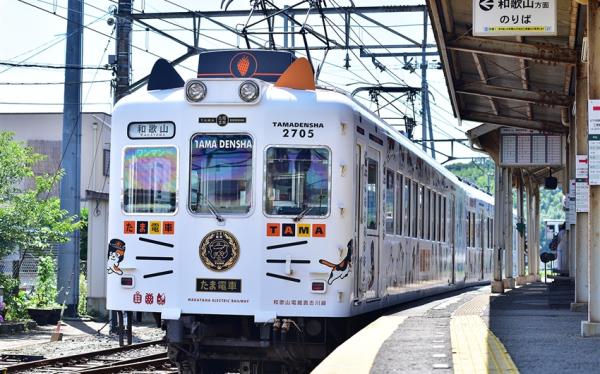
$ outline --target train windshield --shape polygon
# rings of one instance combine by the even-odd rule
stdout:
[[[327,215],[329,211],[329,203],[330,153],[328,149],[322,148],[306,148],[272,147],[266,151],[266,175],[265,212],[269,215],[284,215],[323,216]]]
[[[123,208],[126,213],[174,213],[177,205],[176,199],[177,185],[177,149],[173,147],[129,147],[124,150],[123,199]]]
[[[195,134],[191,140],[191,163],[189,201],[189,208],[193,213],[210,214],[244,214],[250,211],[252,197],[251,191],[252,183],[252,155],[253,141],[249,135],[237,134]]]

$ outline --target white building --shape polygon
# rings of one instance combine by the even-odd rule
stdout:
[[[104,113],[82,113],[81,162],[81,207],[87,207],[89,211],[87,272],[88,294],[88,310],[102,314],[106,313],[105,307],[106,281],[106,266],[108,203],[109,179],[108,175],[110,155],[110,127],[111,115]],[[14,133],[14,139],[20,141],[33,148],[37,153],[44,154],[48,158],[36,165],[35,172],[54,174],[59,166],[61,158],[62,129],[63,117],[62,113],[0,113],[0,131],[9,131]],[[13,258],[6,258],[4,262],[4,269],[11,268]],[[24,282],[32,282],[31,277],[22,277]],[[54,195],[58,196],[58,186]]]

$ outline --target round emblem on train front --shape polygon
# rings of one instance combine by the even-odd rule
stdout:
[[[228,270],[234,266],[238,260],[240,252],[239,244],[236,238],[230,232],[222,230],[216,230],[207,234],[201,241],[199,251],[201,261],[208,269],[215,271],[224,271]]]

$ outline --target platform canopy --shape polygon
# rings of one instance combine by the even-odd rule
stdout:
[[[474,146],[483,150],[499,164],[499,128],[503,126],[564,134],[568,133],[575,87],[575,65],[580,57],[577,52],[582,41],[582,33],[585,17],[579,14],[581,8],[575,0],[557,0],[557,31],[555,36],[473,36],[473,0],[427,0],[432,26],[437,43],[455,116],[461,120],[474,121],[483,124],[466,133]],[[475,0],[476,7],[481,2],[493,3],[498,8],[500,1]]]

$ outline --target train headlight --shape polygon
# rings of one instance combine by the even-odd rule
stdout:
[[[260,92],[259,86],[253,81],[244,81],[239,88],[239,94],[240,98],[246,102],[252,102],[256,100],[259,96]]]
[[[197,81],[191,81],[186,87],[186,96],[188,100],[194,102],[198,102],[202,100],[206,97],[207,92],[207,88],[205,84],[201,82]]]

